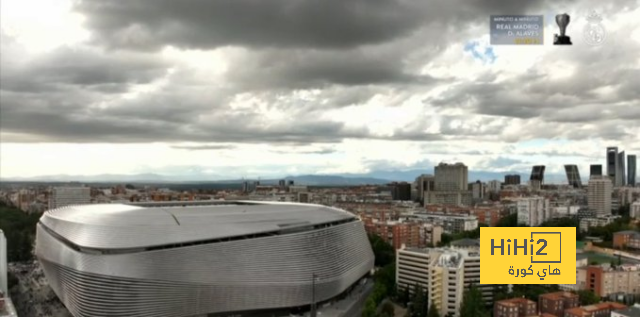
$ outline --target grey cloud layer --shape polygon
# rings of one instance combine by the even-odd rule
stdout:
[[[259,1],[255,0],[121,1],[84,0],[75,8],[86,17],[86,26],[93,34],[93,47],[81,46],[61,49],[30,60],[22,60],[16,44],[3,34],[1,75],[2,131],[12,136],[2,141],[81,142],[144,142],[167,141],[271,143],[289,144],[338,143],[347,138],[422,141],[445,140],[480,140],[516,142],[523,139],[564,137],[572,139],[599,138],[639,141],[634,127],[640,126],[637,54],[640,43],[621,43],[611,49],[573,50],[542,57],[541,63],[561,61],[576,64],[575,74],[565,79],[552,79],[545,72],[533,70],[527,75],[497,83],[498,73],[490,70],[476,82],[456,78],[456,74],[436,78],[420,70],[454,43],[484,35],[472,33],[472,27],[486,24],[489,14],[512,13],[537,13],[548,5],[543,2],[442,0],[432,1],[402,0]],[[398,126],[391,136],[379,136],[364,127],[354,127],[324,115],[330,110],[366,103],[376,96],[384,96],[388,107],[395,107],[417,94],[427,92],[438,85],[447,85],[448,91],[424,102],[425,112],[407,126]],[[193,75],[198,71],[160,57],[157,50],[168,45],[184,48],[223,50],[229,46],[240,46],[238,54],[231,54],[224,78],[216,79]],[[131,98],[124,98],[124,93],[131,93],[142,84],[157,84],[160,89]],[[232,105],[243,94],[260,101],[242,108]],[[285,118],[269,119],[259,102],[265,103],[267,109],[286,113]],[[183,146],[183,150],[225,149],[218,145]],[[612,87],[614,93],[604,96],[597,94],[600,87]],[[313,97],[298,97],[300,90],[317,92]],[[518,125],[517,133],[504,131],[510,125]],[[616,1],[620,5],[637,5],[637,1]],[[606,13],[612,15],[615,9],[612,5]]]

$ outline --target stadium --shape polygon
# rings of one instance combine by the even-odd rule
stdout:
[[[374,257],[363,226],[357,217],[341,209],[309,204],[236,201],[181,204],[170,203],[78,205],[49,210],[42,217],[37,227],[36,253],[52,289],[74,316],[184,316],[205,315],[262,316],[260,312],[270,312],[269,316],[279,316],[276,312],[302,311],[318,303],[329,303],[360,284],[373,268]]]

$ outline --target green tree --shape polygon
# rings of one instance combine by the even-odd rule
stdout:
[[[381,315],[393,317],[395,313],[395,309],[393,304],[391,302],[387,301],[381,306]]]
[[[398,290],[398,301],[405,307],[407,307],[408,303],[411,299],[411,297],[409,287],[402,287],[402,288]]]
[[[376,313],[376,304],[372,297],[370,297],[366,300],[365,305],[365,306],[362,313],[362,317],[375,317]]]
[[[8,276],[8,288],[9,290],[13,287],[17,285],[18,285],[19,281],[17,277],[12,273],[10,272],[6,272],[8,273],[7,278]]]
[[[427,294],[425,290],[423,290],[422,286],[418,284],[414,288],[414,292],[411,305],[410,307],[411,317],[425,317],[427,313],[428,307],[428,303]]]
[[[8,262],[27,261],[32,259],[33,239],[34,241],[36,225],[42,213],[32,214],[27,214],[20,210],[3,202],[0,202],[0,228],[4,233],[7,240],[7,258]]]
[[[486,317],[490,316],[488,311],[486,311],[486,307],[483,299],[481,291],[474,285],[470,285],[469,289],[464,292],[463,299],[460,310],[460,316],[467,316]]]
[[[429,307],[429,310],[427,316],[428,317],[440,317],[439,311],[438,310],[435,304],[431,303],[433,304]]]
[[[376,235],[369,235],[369,240],[374,253],[375,259],[375,266],[382,267],[395,262],[395,249],[390,244],[386,242],[380,237]]]
[[[582,306],[584,306],[599,303],[600,301],[600,297],[590,290],[580,290],[576,292],[579,297],[581,307]]]
[[[395,297],[396,293],[396,289],[395,274],[396,268],[394,263],[392,263],[387,265],[380,269],[375,273],[374,278],[376,282],[385,286],[385,288],[388,292],[385,297],[390,296]]]

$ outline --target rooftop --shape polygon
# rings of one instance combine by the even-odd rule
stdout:
[[[578,296],[579,295],[570,292],[566,292],[560,291],[561,292],[546,293],[539,296],[541,297],[553,300],[558,300],[564,298],[577,298]]]
[[[478,246],[481,244],[480,243],[479,239],[473,239],[463,238],[465,239],[461,239],[453,241],[450,244],[454,246],[470,246],[468,247]]]
[[[535,302],[525,298],[510,298],[512,299],[507,299],[498,301],[497,304],[507,305],[508,306],[520,304],[524,304],[535,303]]]
[[[587,306],[577,307],[565,310],[565,313],[570,313],[574,315],[578,315],[580,316],[589,313],[597,311],[605,310],[609,309],[613,310],[624,309],[628,306],[618,303],[614,302],[604,302]]]
[[[640,317],[640,304],[636,304],[636,305],[621,310],[617,310],[616,313],[618,313],[626,317]]]
[[[69,206],[47,211],[40,220],[40,224],[48,231],[80,247],[100,249],[126,249],[159,246],[178,243],[186,243],[204,240],[220,239],[270,233],[279,234],[283,231],[298,230],[316,226],[356,220],[355,216],[340,209],[310,204],[239,201],[209,201],[208,205],[201,202],[190,204],[182,202],[131,205],[127,204],[100,204]]]

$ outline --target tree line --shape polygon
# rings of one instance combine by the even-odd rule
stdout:
[[[4,233],[7,243],[7,262],[14,262],[29,261],[33,259],[33,249],[36,229],[36,225],[43,213],[28,214],[12,206],[7,205],[5,202],[0,202],[0,228]]]

